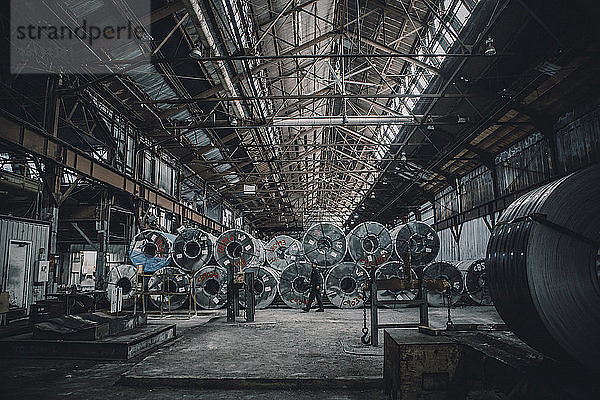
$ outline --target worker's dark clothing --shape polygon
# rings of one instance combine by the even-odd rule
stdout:
[[[307,311],[309,310],[316,296],[317,303],[319,307],[318,310],[323,310],[323,305],[321,296],[322,286],[322,277],[320,273],[317,268],[313,268],[311,272],[310,281],[309,280],[310,291],[308,301],[306,306],[303,310]]]

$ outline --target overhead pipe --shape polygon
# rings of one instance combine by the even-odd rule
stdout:
[[[321,126],[325,127],[330,126],[360,126],[373,125],[392,124],[419,123],[411,116],[328,116],[323,117],[308,117],[286,118],[273,118],[272,126],[280,127],[309,126]]]

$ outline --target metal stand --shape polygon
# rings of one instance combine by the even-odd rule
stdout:
[[[236,322],[236,317],[240,316],[239,294],[240,288],[244,288],[246,305],[245,314],[245,322],[254,322],[256,301],[254,293],[254,272],[248,272],[245,273],[241,272],[236,274],[234,267],[231,264],[228,269],[227,303],[227,322]]]
[[[394,288],[394,280],[379,280],[375,279],[375,268],[370,268],[371,290],[371,337],[370,344],[374,346],[378,346],[378,330],[388,328],[417,328],[420,326],[429,326],[428,312],[427,293],[421,273],[418,277],[418,282],[419,292],[416,299],[412,300],[389,300],[377,301],[377,290],[388,290]],[[378,314],[378,306],[381,305],[418,305],[419,309],[419,323],[393,323],[385,324],[379,323]]]

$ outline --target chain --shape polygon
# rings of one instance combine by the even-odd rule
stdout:
[[[363,286],[363,319],[363,326],[362,331],[363,335],[361,337],[361,342],[366,345],[370,344],[371,340],[371,338],[369,334],[369,330],[367,326],[367,307],[366,303],[367,295],[366,297],[367,292],[365,287]]]
[[[451,316],[451,302],[452,292],[451,290],[447,290],[447,296],[446,294],[447,300],[447,328],[451,327],[453,326],[453,322]]]

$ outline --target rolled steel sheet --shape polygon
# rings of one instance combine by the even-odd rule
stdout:
[[[493,231],[488,245],[486,261],[488,287],[494,304],[503,319],[519,338],[548,356],[570,362],[575,361],[597,371],[600,349],[597,345],[600,328],[600,183],[600,165],[594,165],[536,189],[520,197],[506,209]]]
[[[271,305],[274,300],[277,293],[279,282],[279,278],[280,274],[275,270],[271,268],[262,266],[264,267],[249,267],[244,270],[245,273],[254,273],[254,284],[255,306],[256,309],[263,309]],[[246,307],[245,294],[245,289],[241,289],[239,297],[239,302],[242,307]]]
[[[186,301],[190,292],[190,279],[188,275],[179,268],[168,266],[155,271],[149,279],[147,289],[151,301],[156,307],[165,311],[171,311],[180,308]]]
[[[483,259],[477,260],[464,260],[453,263],[463,276],[464,284],[464,292],[469,299],[479,305],[491,305],[492,302],[487,283],[485,260]]]
[[[303,259],[303,250],[300,241],[286,235],[278,235],[271,239],[265,246],[266,260],[270,267],[279,272],[283,271],[289,264]]]
[[[254,266],[261,265],[264,260],[263,257],[264,251],[260,242],[251,235],[241,230],[227,230],[219,236],[215,244],[215,259],[218,265],[226,268],[233,263],[236,270],[240,270],[249,266]]]
[[[309,285],[312,268],[311,263],[304,261],[298,261],[287,266],[282,272],[279,283],[278,289],[280,296],[286,305],[293,308],[301,308],[306,306],[308,300],[310,289]],[[322,277],[322,272],[320,271]]]
[[[436,258],[439,251],[440,244],[438,235],[432,227],[422,222],[414,221],[399,226],[392,230],[392,236],[397,256],[405,261],[405,263],[410,262],[413,267],[418,266],[423,266],[432,261]]]
[[[128,264],[121,264],[123,265],[112,266],[109,272],[107,294],[110,303],[113,299],[113,294],[112,289],[119,286],[122,290],[121,296],[123,309],[132,308],[135,302],[135,290],[137,282],[137,270],[135,266]]]
[[[304,235],[302,243],[306,260],[310,262],[314,262],[321,267],[331,267],[342,261],[346,253],[346,241],[345,236],[341,229],[332,223],[321,222],[310,227]]]
[[[428,265],[423,271],[423,279],[432,279],[445,280],[451,285],[449,291],[429,290],[427,292],[427,298],[428,304],[434,307],[447,307],[449,301],[450,305],[454,305],[461,297],[464,289],[464,285],[461,273],[453,264],[446,262],[436,262]]]
[[[375,267],[384,263],[390,259],[393,252],[393,245],[390,233],[385,226],[377,222],[371,221],[367,221],[356,226],[347,236],[347,243],[348,251],[353,260],[367,267]]]
[[[343,262],[330,269],[325,280],[325,291],[330,301],[339,308],[355,308],[362,307],[365,301],[365,294],[362,289],[364,283],[369,280],[369,275],[366,269],[357,262]]]
[[[204,309],[218,309],[224,307],[227,301],[227,286],[228,284],[227,269],[217,265],[206,265],[198,270],[193,276],[194,284],[194,298],[197,305]]]
[[[189,227],[182,231],[175,239],[173,245],[173,260],[177,266],[187,272],[193,274],[199,269],[208,263],[212,258],[214,251],[214,246],[216,242],[216,237],[199,229]]]
[[[376,269],[375,274],[376,279],[387,279],[398,278],[403,279],[408,277],[405,271],[405,264],[401,261],[390,261],[385,263]],[[392,300],[400,300],[407,301],[416,299],[418,293],[418,289],[413,289],[411,290],[378,290],[377,295],[377,299],[381,301]],[[402,308],[407,305],[397,304],[384,305],[389,308]],[[417,280],[417,275],[413,269],[410,270],[410,276],[413,280]]]
[[[130,246],[129,255],[131,261],[135,266],[142,265],[145,273],[152,273],[161,268],[170,264],[172,259],[172,246],[175,239],[175,235],[170,234],[155,230],[146,230],[135,236]]]

